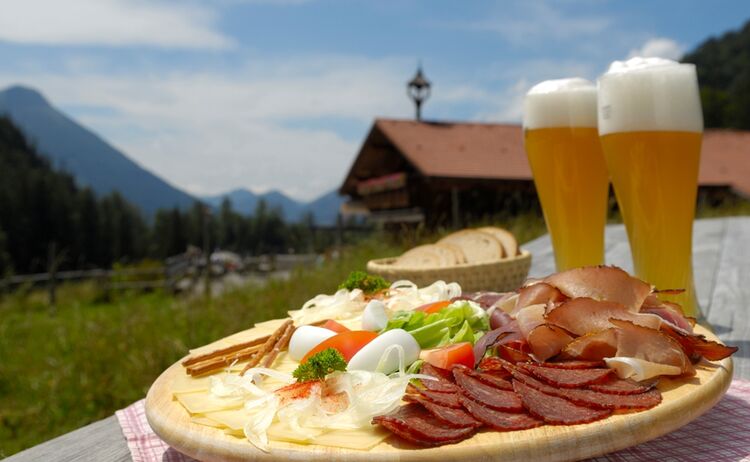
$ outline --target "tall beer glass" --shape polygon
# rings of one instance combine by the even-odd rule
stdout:
[[[698,308],[694,290],[692,267],[692,230],[695,211],[700,153],[703,127],[702,112],[695,66],[656,58],[634,58],[625,62],[614,62],[599,80],[599,131],[607,165],[627,230],[635,270],[638,276],[661,289],[686,289],[683,294],[671,297],[673,301],[680,303],[687,314],[696,316]]]
[[[604,232],[608,195],[608,176],[598,137],[596,109],[597,94],[595,86],[589,81],[579,78],[545,81],[533,87],[525,97],[523,118],[525,146],[555,254],[556,266],[558,271],[581,266],[602,264],[604,260]]]

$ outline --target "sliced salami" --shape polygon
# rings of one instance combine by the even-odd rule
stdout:
[[[480,362],[478,366],[482,371],[489,372],[496,372],[500,373],[509,372],[513,369],[514,365],[507,361],[498,357],[484,357]]]
[[[410,384],[407,388],[407,392],[419,395],[436,404],[443,406],[461,409],[461,404],[459,400],[459,392],[455,393],[446,393],[438,392],[431,390],[418,388]]]
[[[601,361],[575,360],[566,360],[562,361],[548,362],[538,363],[539,367],[540,366],[551,368],[566,369],[583,369],[600,368],[605,366],[605,363]]]
[[[475,428],[479,427],[483,424],[473,417],[470,413],[463,409],[459,408],[452,408],[436,404],[429,400],[419,395],[406,395],[403,400],[419,404],[425,408],[428,412],[441,421],[442,424],[452,427],[462,428],[471,427]]]
[[[522,430],[537,427],[543,424],[543,422],[525,413],[512,413],[495,410],[480,403],[466,396],[462,396],[461,401],[464,406],[474,418],[492,428],[499,431],[505,431]]]
[[[453,377],[450,371],[432,366],[431,364],[424,362],[419,373],[431,376],[436,378],[438,380],[420,380],[424,387],[432,391],[448,393],[449,392],[458,392],[459,388],[453,383]]]
[[[513,390],[512,383],[503,377],[510,377],[510,374],[506,371],[497,371],[504,376],[487,372],[483,372],[471,369],[463,365],[458,365],[453,368],[458,368],[464,373],[469,376],[477,379],[496,388],[507,390]]]
[[[565,388],[580,388],[595,383],[601,382],[611,375],[612,370],[606,368],[584,369],[569,369],[545,367],[529,363],[518,365],[521,369],[542,380],[554,386]]]
[[[436,423],[434,417],[418,404],[407,404],[392,414],[374,417],[372,423],[381,425],[400,437],[414,443],[425,446],[433,446],[454,443],[464,440],[474,434],[476,428],[456,428],[443,426]]]
[[[521,381],[513,381],[514,388],[521,398],[524,406],[532,415],[545,421],[546,423],[556,425],[567,425],[587,423],[602,419],[610,415],[612,411],[593,409],[586,407],[576,405],[565,399],[549,395],[527,385]]]
[[[597,392],[624,395],[628,395],[644,393],[655,387],[658,381],[654,380],[646,382],[638,382],[631,379],[621,379],[613,375],[603,382],[590,385],[588,388]]]
[[[562,398],[572,403],[594,409],[605,410],[644,410],[658,405],[661,401],[661,394],[656,388],[644,393],[631,395],[620,395],[598,392],[587,389],[560,389],[549,385],[521,372],[519,369],[513,372],[514,383],[521,382],[547,395]]]
[[[515,392],[496,388],[468,375],[457,367],[453,372],[457,382],[463,393],[465,395],[487,406],[498,410],[510,412],[520,412],[524,409],[521,400]]]

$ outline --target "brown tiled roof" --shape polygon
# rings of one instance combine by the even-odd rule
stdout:
[[[375,124],[421,173],[427,176],[514,179],[531,179],[531,172],[524,152],[522,131],[518,125],[479,123],[426,123],[411,121],[377,119]]]
[[[531,179],[531,173],[523,147],[522,127],[514,124],[474,123],[438,123],[407,120],[376,119],[373,131],[379,130],[388,140],[421,174],[431,177],[499,179]],[[750,195],[750,131],[712,130],[705,131],[704,137],[699,181],[701,185],[729,185],[742,194]],[[365,152],[364,145],[359,156]]]
[[[707,129],[704,134],[700,168],[699,183],[703,185],[729,185],[736,191],[746,196],[750,196],[750,131]]]

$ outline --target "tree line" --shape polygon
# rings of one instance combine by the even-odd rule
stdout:
[[[750,22],[747,22],[741,29],[725,33],[721,37],[708,39],[691,52],[685,55],[681,61],[696,64],[699,80],[705,127],[717,128],[750,129]]]
[[[332,243],[333,237],[315,232],[314,220],[310,215],[299,223],[286,223],[279,209],[270,207],[261,200],[252,216],[244,216],[234,211],[229,200],[225,200],[217,212],[197,201],[189,210],[172,209],[158,211],[152,220],[146,220],[137,208],[115,191],[98,197],[89,187],[79,187],[70,174],[54,170],[48,160],[39,154],[9,119],[0,117],[0,276],[11,273],[20,274],[45,271],[49,263],[50,244],[54,242],[60,269],[108,268],[115,262],[132,262],[147,258],[161,259],[184,252],[189,245],[202,248],[207,236],[211,247],[230,250],[245,254],[300,252],[319,250]]]

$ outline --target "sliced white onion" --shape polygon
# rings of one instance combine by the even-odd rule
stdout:
[[[637,358],[626,357],[603,358],[609,368],[614,369],[619,378],[630,378],[637,381],[641,381],[662,375],[679,375],[683,372],[679,367],[675,366],[656,363]]]

